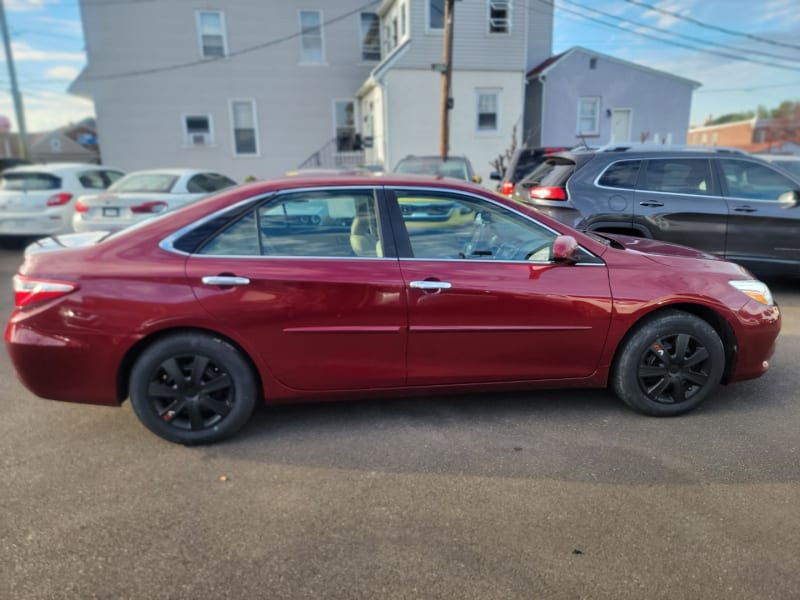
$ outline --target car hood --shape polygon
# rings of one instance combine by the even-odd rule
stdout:
[[[716,256],[697,249],[652,239],[635,237],[615,234],[602,233],[601,236],[617,243],[625,249],[642,253],[653,256],[657,256],[691,258],[695,258],[709,260],[724,260]]]

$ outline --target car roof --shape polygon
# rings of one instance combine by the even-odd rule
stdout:
[[[128,176],[132,175],[153,174],[169,175],[176,176],[193,175],[201,173],[216,173],[216,172],[207,170],[183,168],[160,168],[158,169],[148,169],[133,171],[127,173]]]
[[[318,188],[333,187],[380,187],[385,186],[400,187],[404,186],[418,188],[422,187],[456,189],[463,191],[493,194],[490,189],[465,180],[439,176],[387,173],[389,174],[312,176],[304,177],[286,177],[250,183],[244,185],[256,193],[288,189]]]

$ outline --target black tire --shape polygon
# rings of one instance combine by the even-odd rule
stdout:
[[[251,366],[239,351],[223,340],[199,333],[182,333],[158,340],[144,351],[133,366],[130,378],[130,398],[133,409],[139,419],[150,431],[169,441],[186,445],[214,443],[234,434],[243,426],[253,412],[258,394],[258,386]]]
[[[694,409],[718,388],[725,366],[725,351],[719,335],[707,322],[693,315],[681,311],[673,310],[661,313],[637,327],[619,350],[612,374],[612,386],[618,397],[636,411],[653,416],[676,416]]]

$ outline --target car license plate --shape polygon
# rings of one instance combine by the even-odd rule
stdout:
[[[115,207],[103,207],[102,211],[102,215],[105,217],[119,217],[119,208]]]

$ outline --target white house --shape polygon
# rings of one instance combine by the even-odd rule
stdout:
[[[629,142],[684,143],[688,130],[692,93],[701,83],[579,47],[574,47],[535,66],[528,74],[523,138],[531,146],[554,146],[578,144],[584,141],[591,146]]]
[[[70,91],[93,98],[104,161],[128,170],[159,166],[189,166],[214,169],[236,178],[275,176],[302,164],[351,165],[360,162],[380,163],[390,170],[405,154],[438,154],[441,75],[431,66],[442,61],[443,0],[211,0],[171,0],[167,2],[103,2],[80,0],[88,63]],[[468,155],[480,175],[488,176],[490,160],[509,146],[513,125],[521,120],[525,98],[526,72],[552,52],[553,7],[535,0],[461,0],[455,3],[454,35],[453,109],[451,113],[451,154]],[[361,137],[373,140],[372,148],[360,151],[358,142]]]

